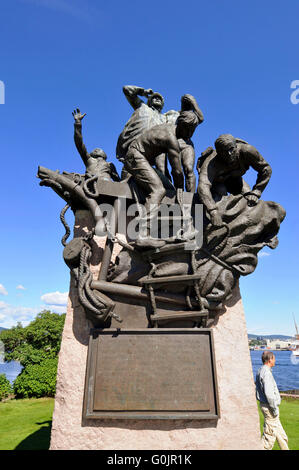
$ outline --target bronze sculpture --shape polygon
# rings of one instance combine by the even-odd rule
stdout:
[[[77,282],[79,299],[87,314],[95,326],[107,328],[123,315],[122,303],[125,299],[138,309],[143,305],[146,309],[146,323],[148,327],[167,327],[178,324],[189,327],[207,326],[213,321],[213,317],[230,295],[240,276],[253,272],[257,264],[257,253],[265,246],[276,248],[278,241],[276,237],[286,212],[279,204],[259,199],[271,176],[271,167],[253,146],[228,134],[220,136],[215,143],[215,148],[209,147],[198,160],[197,169],[199,173],[197,190],[193,169],[195,153],[191,138],[196,128],[204,119],[194,97],[187,95],[182,96],[180,112],[170,112],[168,116],[160,114],[164,103],[162,95],[136,87],[124,87],[124,91],[135,111],[118,140],[117,156],[124,164],[127,180],[120,183],[114,164],[106,162],[106,155],[100,148],[88,154],[82,138],[81,123],[84,116],[78,108],[74,112],[76,146],[86,166],[86,174],[59,173],[40,167],[38,173],[42,185],[48,185],[68,203],[60,217],[68,232],[63,239],[65,260]],[[143,215],[137,219],[145,223],[145,234],[134,239],[120,240],[117,231],[117,214],[119,210],[119,195],[125,199],[129,207],[137,203],[137,207],[143,207]],[[91,213],[94,227],[85,237],[79,237],[66,244],[70,231],[63,216],[69,206],[74,212],[83,207]],[[99,280],[93,279],[89,266],[91,254],[97,248],[91,243],[94,235],[108,234]],[[159,227],[164,222],[159,210],[164,206],[174,205],[178,206],[179,215],[168,217],[167,222],[174,231],[171,237],[162,237],[158,228],[155,238],[151,234],[151,227],[155,219]],[[197,244],[196,207],[204,205],[204,217],[202,226],[203,244]],[[252,190],[242,178],[250,166],[258,172],[257,181]],[[110,221],[101,211],[103,201],[114,204]],[[120,244],[122,248],[114,263],[110,262],[114,243]],[[186,223],[180,231],[174,230],[175,219],[181,217]],[[163,166],[167,157],[172,168],[172,181]],[[141,102],[138,94],[148,98],[148,104]]]

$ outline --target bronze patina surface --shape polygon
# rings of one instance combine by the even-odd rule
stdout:
[[[251,274],[257,266],[259,251],[266,247],[273,249],[278,245],[277,235],[285,214],[283,207],[272,201],[263,201],[261,197],[270,180],[272,171],[270,165],[254,146],[230,134],[221,134],[210,147],[203,151],[197,161],[198,182],[197,187],[194,169],[196,153],[192,139],[197,128],[205,119],[194,95],[185,94],[181,97],[180,110],[162,113],[164,99],[161,94],[139,86],[127,85],[122,90],[134,111],[117,140],[116,157],[123,166],[119,177],[115,166],[100,147],[89,152],[83,139],[82,122],[86,114],[77,108],[73,111],[74,143],[85,166],[85,174],[55,171],[39,166],[38,173],[42,186],[50,186],[66,203],[59,215],[65,230],[61,242],[64,247],[64,259],[70,270],[77,292],[78,301],[94,329],[91,333],[86,377],[84,411],[84,418],[181,419],[218,419],[219,413],[212,331],[218,313],[225,314],[225,302],[230,299],[240,277]],[[67,242],[71,232],[65,217],[68,208],[73,211],[77,225],[82,231],[74,231],[74,238]],[[251,167],[257,172],[256,181],[252,189],[243,178]],[[79,222],[81,211],[89,211],[90,223],[86,226]]]
[[[181,419],[217,419],[219,415],[212,333],[210,329],[157,329],[153,328],[141,330],[93,330],[90,340],[85,391],[84,418],[90,418]]]

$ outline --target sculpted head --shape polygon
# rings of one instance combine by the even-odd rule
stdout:
[[[217,152],[217,155],[228,164],[232,164],[233,163],[237,160],[238,156],[238,151],[236,139],[230,134],[224,134],[220,136],[219,136],[215,142],[215,148]]]
[[[159,111],[160,113],[163,108],[164,104],[164,100],[162,95],[160,93],[154,92],[148,99],[148,103],[147,101],[148,106],[153,108]]]
[[[99,148],[97,148],[93,150],[90,154],[91,157],[96,158],[101,158],[105,160],[107,160],[107,156],[105,152],[101,149]]]

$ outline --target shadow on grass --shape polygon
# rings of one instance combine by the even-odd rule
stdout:
[[[30,435],[16,446],[14,450],[48,450],[50,445],[50,440],[51,428],[52,420],[48,420],[50,421],[38,422],[35,424],[42,426],[39,430],[35,432]]]

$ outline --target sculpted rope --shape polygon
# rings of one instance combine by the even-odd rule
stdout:
[[[64,236],[62,237],[61,242],[63,246],[66,246],[66,242],[69,237],[71,232],[70,228],[67,223],[64,216],[65,216],[65,214],[71,205],[67,204],[66,205],[62,210],[60,214],[60,219],[65,228],[66,232]]]

